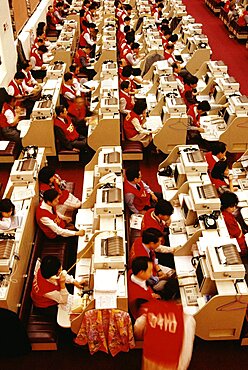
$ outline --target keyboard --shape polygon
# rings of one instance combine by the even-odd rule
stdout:
[[[186,300],[186,304],[189,306],[196,305],[198,305],[197,300],[198,299],[200,295],[199,296],[199,291],[197,285],[188,285],[190,286],[185,286],[183,287]]]

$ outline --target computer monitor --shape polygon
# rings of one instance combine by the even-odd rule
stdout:
[[[194,211],[190,204],[189,196],[185,195],[183,199],[182,204],[181,206],[184,217],[185,223],[186,226],[195,225],[195,224],[197,220],[197,215],[196,211]]]

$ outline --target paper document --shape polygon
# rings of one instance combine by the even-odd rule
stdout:
[[[137,229],[137,230],[141,230],[142,221],[143,219],[143,215],[141,214],[132,214],[130,218],[130,228]]]
[[[9,141],[0,141],[0,150],[5,150],[7,147],[9,143]]]
[[[26,189],[18,190],[18,187],[16,187],[13,192],[11,198],[11,200],[15,202],[15,201],[28,199],[33,197],[35,194],[35,193],[34,189]]]
[[[94,282],[94,291],[95,305],[96,309],[104,309],[117,308],[117,292],[118,286],[117,282],[118,274],[118,270],[116,269],[111,270],[103,269],[97,269],[95,273]]]

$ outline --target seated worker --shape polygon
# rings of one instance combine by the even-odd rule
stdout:
[[[131,113],[134,107],[134,98],[130,95],[131,87],[131,82],[127,80],[121,82],[120,87],[121,88],[119,93],[120,101],[119,99],[120,107],[120,113],[126,114]]]
[[[215,186],[219,194],[221,194],[226,191],[230,191],[233,192],[237,190],[233,185],[233,175],[229,173],[229,169],[226,161],[218,161],[214,166],[211,172],[211,180],[212,182]]]
[[[10,230],[13,223],[13,219],[15,211],[15,206],[11,201],[10,199],[6,198],[1,200],[0,201],[0,232],[8,230]]]
[[[96,24],[92,23],[89,23],[87,29],[81,33],[79,40],[79,47],[83,48],[84,46],[89,45],[93,47],[95,47],[96,43],[96,39],[95,34]]]
[[[62,94],[68,104],[68,106],[73,102],[76,97],[77,96],[81,96],[82,94],[78,85],[75,85],[73,79],[73,74],[70,72],[66,72],[64,75],[64,82],[62,85]]]
[[[133,71],[132,66],[128,65],[129,66],[124,66],[119,72],[119,77],[120,83],[123,81],[128,81],[131,83],[131,87],[130,92],[129,94],[133,95],[138,92],[136,85],[135,77],[132,74]]]
[[[171,67],[172,67],[173,71],[173,76],[175,77],[179,91],[180,91],[180,94],[182,94],[184,90],[184,81],[182,77],[180,76],[181,66],[178,62],[174,62],[176,63],[173,63]]]
[[[33,50],[30,55],[30,62],[32,66],[32,72],[31,72],[34,78],[42,79],[46,76],[47,70],[46,72],[46,67],[44,64],[43,55],[49,51],[45,45],[42,45],[38,47],[39,48]]]
[[[237,210],[238,200],[238,198],[236,194],[232,192],[224,192],[220,197],[222,214],[224,218],[229,234],[231,238],[236,238],[238,243],[241,250],[241,256],[246,256],[247,254],[247,247],[245,239],[245,236],[240,225],[236,219],[233,213]]]
[[[168,43],[165,48],[164,57],[166,61],[167,59],[167,61],[170,67],[171,65],[172,67],[173,63],[176,63],[176,60],[173,54],[175,48],[174,44],[170,44]]]
[[[152,141],[152,131],[148,130],[143,127],[145,123],[146,119],[146,112],[147,106],[146,101],[136,101],[134,105],[133,109],[125,118],[123,125],[124,130],[126,138],[131,141],[140,141],[144,147],[147,147]]]
[[[128,207],[132,213],[145,213],[145,211],[151,207],[151,200],[156,203],[159,199],[146,183],[141,180],[141,173],[139,168],[133,168],[131,167],[126,169],[125,173],[124,186],[124,192],[125,202]]]
[[[205,140],[201,138],[200,132],[204,132],[204,128],[200,126],[200,117],[205,114],[211,109],[210,104],[206,101],[202,101],[201,103],[195,104],[190,105],[187,112],[188,118],[189,116],[187,131],[187,144],[197,144],[201,147],[205,147]]]
[[[167,280],[172,280],[166,288],[168,292],[171,288],[176,294],[177,290],[177,282],[172,281],[175,279],[169,279],[174,276],[175,270],[171,268],[159,264],[155,254],[155,250],[161,245],[163,238],[162,232],[157,229],[151,228],[143,231],[141,237],[136,238],[130,250],[128,262],[128,268],[131,268],[133,259],[140,256],[145,256],[150,258],[153,263],[153,267],[152,274],[148,280],[148,284],[152,287],[154,291],[158,291],[162,294],[165,293],[165,287],[167,284]]]
[[[35,275],[32,286],[31,296],[35,309],[34,311],[37,313],[52,317],[56,320],[57,312],[57,308],[58,304],[66,304],[68,300],[69,294],[65,284],[72,284],[78,288],[82,288],[84,282],[79,282],[74,279],[73,276],[67,274],[66,271],[62,271],[61,263],[57,257],[52,255],[46,255],[42,260],[40,266]]]
[[[39,185],[39,194],[42,199],[45,191],[52,188],[56,190],[60,194],[59,199],[59,203],[57,207],[57,211],[61,214],[65,214],[67,210],[71,211],[77,209],[81,207],[81,201],[66,189],[66,181],[61,179],[59,175],[55,173],[55,169],[50,166],[45,166],[40,170],[38,175]]]
[[[34,78],[31,73],[32,65],[29,60],[22,63],[22,68],[21,72],[25,75],[25,77],[23,81],[22,86],[25,92],[31,97],[35,100],[38,100],[40,97],[42,88]]]
[[[75,152],[80,153],[80,161],[87,161],[91,155],[92,150],[88,147],[86,138],[78,133],[73,125],[70,117],[67,113],[67,109],[62,105],[55,107],[56,117],[54,121],[55,131],[56,137],[58,138],[59,142],[62,146],[64,148],[75,151]]]
[[[71,219],[65,216],[57,214],[56,209],[59,203],[60,194],[54,189],[48,189],[43,194],[43,201],[39,205],[36,210],[36,218],[38,225],[46,236],[46,237],[50,239],[54,239],[58,236],[66,237],[77,236],[84,236],[85,232],[84,230],[75,230],[75,228],[72,230],[65,226],[73,227],[70,223]]]
[[[22,110],[21,107],[16,105],[17,101],[17,100],[14,96],[8,95],[5,99],[0,116],[1,117],[0,122],[0,126],[3,138],[6,140],[13,141],[17,143],[21,146],[22,146],[21,138],[20,136],[21,132],[17,128],[18,123],[19,123]]]
[[[25,74],[21,72],[17,72],[14,76],[14,79],[11,80],[8,86],[7,91],[9,95],[13,96],[17,99],[21,99],[25,96],[25,92],[23,86],[23,82],[25,78]]]
[[[48,9],[48,11],[46,15],[46,32],[49,36],[50,33],[52,33],[56,36],[60,35],[59,34],[59,31],[57,30],[56,25],[58,24],[58,20],[54,15],[54,10],[53,6],[49,6]]]
[[[92,46],[87,44],[81,48],[78,49],[75,54],[75,62],[80,68],[80,73],[83,73],[89,79],[87,80],[92,80],[95,75],[96,75],[96,71],[92,68],[91,67],[90,58],[91,60],[90,56],[92,52]]]
[[[218,161],[225,161],[226,159],[226,152],[227,152],[226,148],[226,144],[218,141],[219,142],[216,142],[212,145],[211,152],[208,152],[204,154],[205,156],[205,158],[208,164],[208,174],[212,182],[211,176],[211,173],[214,166]]]
[[[123,52],[121,60],[124,67],[126,65],[136,66],[140,63],[139,52],[140,48],[140,44],[136,42],[133,42],[131,45],[131,51],[130,49],[125,53]]]
[[[198,78],[195,76],[190,76],[185,84],[183,93],[181,95],[188,109],[193,104],[197,104],[198,102],[196,98],[197,93],[196,88],[197,88]]]
[[[86,124],[86,120],[85,120],[87,113],[87,107],[86,102],[84,97],[78,95],[70,105],[68,108],[68,114],[71,118],[73,124],[79,134],[84,136],[87,137],[88,133],[88,127]]]
[[[133,318],[136,320],[138,317],[142,315],[142,305],[145,303],[150,301],[154,299],[162,299],[156,292],[155,294],[149,285],[145,284],[152,274],[153,266],[152,262],[148,256],[140,256],[133,259],[131,267],[132,268],[129,272],[128,277],[128,306]]]
[[[54,12],[53,14],[56,19],[58,24],[63,24],[65,19],[64,16],[65,12],[64,14],[64,6],[63,2],[59,2],[61,1],[57,2],[55,7],[54,8]]]

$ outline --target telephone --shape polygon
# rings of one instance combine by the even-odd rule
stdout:
[[[206,229],[217,229],[217,224],[216,220],[218,219],[219,214],[215,212],[211,213],[213,214],[206,215],[208,214],[200,215],[198,218],[198,219],[203,221]]]
[[[31,146],[27,146],[22,149],[23,155],[23,159],[27,159],[32,158],[36,159],[38,152],[38,146],[34,146],[30,145]]]

